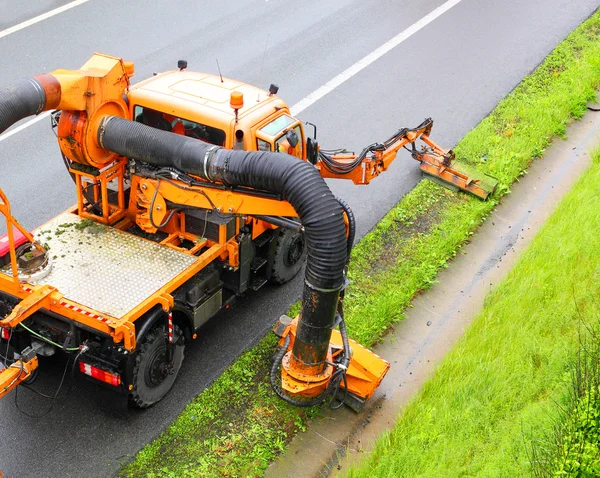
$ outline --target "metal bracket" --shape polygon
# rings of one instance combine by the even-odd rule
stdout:
[[[48,285],[43,286],[38,288],[14,307],[12,311],[7,317],[0,321],[0,326],[13,328],[20,323],[42,308],[49,308],[51,304],[51,295],[57,291],[55,288]]]

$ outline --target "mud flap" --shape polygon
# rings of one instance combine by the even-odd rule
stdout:
[[[96,386],[96,405],[103,411],[112,414],[124,419],[128,417],[128,393],[120,387],[111,387],[98,384]]]

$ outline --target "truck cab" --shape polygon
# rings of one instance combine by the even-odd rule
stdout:
[[[198,139],[230,149],[242,149],[248,151],[267,151],[288,153],[302,160],[306,159],[305,135],[302,123],[291,115],[287,104],[275,95],[277,88],[272,85],[271,92],[236,81],[209,74],[184,71],[163,72],[131,87],[128,96],[131,119],[151,126]]]

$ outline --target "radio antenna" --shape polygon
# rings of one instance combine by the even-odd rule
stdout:
[[[262,60],[260,74],[260,85],[262,85],[263,81],[263,76],[265,59],[267,51],[270,38],[270,33],[268,33],[267,38],[265,43],[265,47]],[[257,102],[261,101],[260,100],[260,94],[258,94]]]
[[[224,83],[223,77],[221,71],[219,63],[218,58],[216,58],[216,61],[220,77],[221,83]]]

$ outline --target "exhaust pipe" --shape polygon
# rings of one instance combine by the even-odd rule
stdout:
[[[231,186],[243,186],[279,194],[294,207],[304,228],[308,251],[302,307],[290,363],[290,372],[297,371],[302,375],[319,375],[324,372],[331,334],[334,327],[339,294],[343,284],[347,252],[347,240],[342,207],[316,169],[311,165],[294,157],[277,153],[227,150],[198,140],[160,130],[114,116],[110,116],[103,119],[98,130],[98,144],[103,148],[129,158],[134,158],[160,167],[174,167],[184,172],[196,175],[208,181],[221,183]]]

